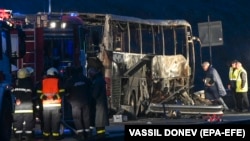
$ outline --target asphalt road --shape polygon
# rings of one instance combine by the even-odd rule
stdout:
[[[107,126],[106,129],[107,135],[104,139],[100,140],[99,141],[124,141],[124,133],[125,125],[184,125],[191,124],[189,125],[196,124],[206,124],[210,123],[221,124],[250,124],[250,113],[239,113],[227,112],[229,113],[224,113],[220,118],[223,120],[214,122],[209,122],[208,123],[207,118],[199,118],[197,117],[187,118],[184,116],[181,118],[142,118],[135,120],[131,120],[123,122],[113,122],[112,118],[111,120],[110,118],[110,126]],[[68,130],[67,129],[65,136],[61,141],[79,141],[72,137],[72,133]],[[33,140],[36,141],[43,141],[43,139],[39,138],[37,138]],[[94,138],[91,139],[87,141],[97,141],[99,140]],[[17,141],[13,137],[11,141]]]
[[[120,124],[121,125],[115,125],[111,124],[111,125],[106,127],[106,134],[105,138],[99,139],[94,138],[96,137],[91,138],[88,140],[83,140],[86,141],[123,141],[124,139],[124,125]],[[73,137],[72,131],[71,133],[70,130],[66,129],[65,129],[64,136],[64,138],[59,141],[80,141]],[[45,141],[42,138],[40,133],[37,133],[35,137],[32,139],[35,141]],[[17,139],[13,136],[11,140],[12,141],[17,141]],[[22,141],[26,141],[25,136]],[[54,140],[49,140],[52,141]]]

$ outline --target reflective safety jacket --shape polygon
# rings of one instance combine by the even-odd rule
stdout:
[[[236,87],[236,78],[237,80],[238,69],[231,67],[230,66],[229,73],[229,78],[231,87],[234,88]]]
[[[65,90],[61,88],[60,89],[60,85],[59,78],[55,77],[47,77],[42,80],[41,89],[38,89],[37,92],[38,93],[40,94],[40,98],[42,101],[43,107],[56,107],[61,106],[62,99],[61,98],[61,92],[62,94]]]
[[[236,81],[237,77],[238,69],[237,69],[230,67],[229,72],[229,77],[230,81]]]
[[[237,74],[236,87],[236,91],[237,93],[246,92],[248,91],[248,84],[247,73],[245,69],[243,68],[242,68],[238,70]],[[242,74],[243,72],[244,74],[244,75]],[[244,77],[246,78],[241,78]]]

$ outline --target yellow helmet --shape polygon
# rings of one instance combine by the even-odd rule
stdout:
[[[17,78],[22,79],[22,78],[26,78],[28,73],[26,69],[24,68],[20,69],[19,69],[17,73]]]

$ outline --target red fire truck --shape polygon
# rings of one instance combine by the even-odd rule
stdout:
[[[40,13],[35,14],[22,16],[18,15],[13,15],[13,21],[22,21],[22,28],[26,35],[26,54],[17,64],[18,68],[24,67],[28,66],[34,68],[34,82],[40,81],[43,76],[45,70],[52,66],[62,70],[69,65],[79,66],[85,60],[81,60],[81,55],[85,55],[82,51],[84,48],[84,42],[81,42],[80,38],[84,38],[84,31],[83,24],[82,20],[72,13],[62,14],[64,15],[58,13],[54,14]]]

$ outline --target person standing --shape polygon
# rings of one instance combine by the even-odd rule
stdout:
[[[203,62],[202,65],[202,67],[205,73],[205,78],[203,79],[205,87],[205,98],[209,100],[216,105],[218,104],[223,105],[223,106],[225,110],[229,110],[228,106],[227,106],[222,98],[222,96],[225,96],[227,94],[222,82],[222,81],[219,74],[215,68],[208,62]]]
[[[56,139],[57,140],[62,139],[62,136],[60,134],[60,126],[61,114],[62,94],[66,91],[62,88],[62,84],[58,75],[58,71],[56,68],[52,67],[47,70],[47,75],[42,81],[40,84],[42,85],[38,87],[37,91],[40,95],[40,99],[42,100],[43,112],[43,135],[45,139],[49,139],[49,138],[52,134],[52,138]]]
[[[23,134],[28,137],[29,140],[31,140],[33,130],[34,126],[33,107],[33,103],[34,91],[33,82],[27,77],[28,73],[26,69],[24,68],[20,69],[19,69],[17,73],[17,78],[15,82],[15,84],[12,90],[11,91],[14,96],[15,100],[15,108],[13,116],[14,120],[13,125],[14,133],[21,141],[21,138]]]
[[[88,74],[92,82],[92,89],[91,87],[92,92],[91,93],[92,99],[91,103],[93,107],[90,108],[95,108],[92,114],[94,117],[90,117],[95,119],[93,123],[96,128],[96,130],[97,138],[101,138],[105,136],[105,126],[107,126],[109,125],[108,106],[108,102],[106,92],[106,83],[103,75],[101,71],[102,70],[96,70],[98,69],[92,67],[88,69]]]
[[[238,71],[237,71],[236,88],[236,94],[237,108],[239,111],[240,112],[244,112],[245,110],[250,111],[248,95],[248,85],[247,72],[243,67],[241,62],[237,62],[236,65],[236,67]]]
[[[71,73],[71,77],[65,81],[65,89],[68,94],[67,98],[70,103],[72,107],[72,113],[73,119],[77,134],[77,138],[80,139],[86,139],[91,136],[90,131],[90,110],[89,112],[90,105],[89,107],[90,101],[90,93],[91,83],[89,79],[84,75],[83,76],[83,71],[82,67],[78,67],[76,68],[72,68]]]
[[[236,84],[237,74],[237,70],[236,65],[238,61],[237,60],[233,60],[231,63],[231,65],[229,69],[229,81],[228,88],[230,91],[232,96],[233,102],[233,107],[232,111],[233,111],[237,110],[237,106],[236,95]]]

